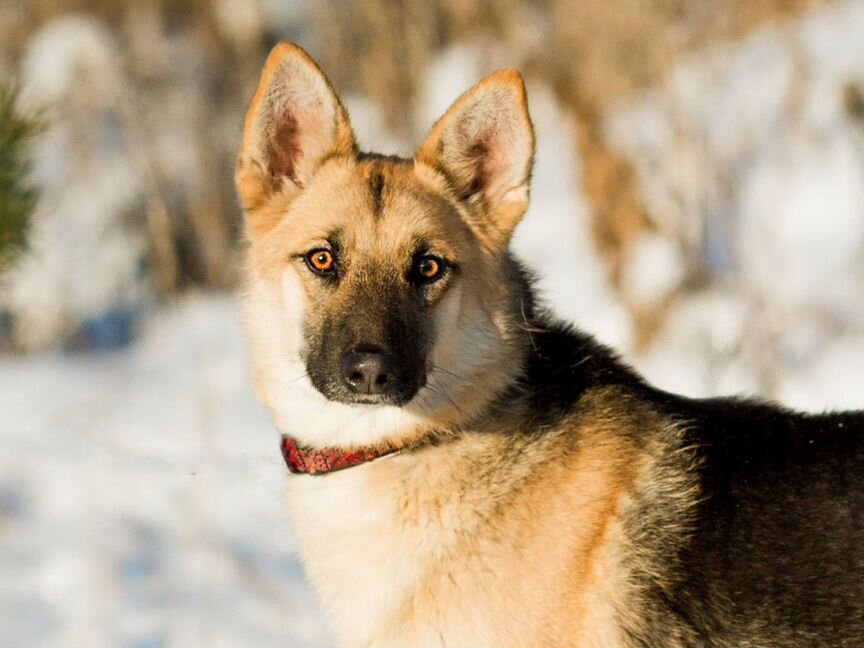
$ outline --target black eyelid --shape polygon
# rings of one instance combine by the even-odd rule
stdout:
[[[428,250],[422,250],[414,254],[413,258],[414,264],[421,260],[425,258],[430,258],[434,260],[445,264],[449,266],[451,263],[447,259],[440,255]]]

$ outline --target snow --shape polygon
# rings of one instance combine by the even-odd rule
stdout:
[[[630,253],[631,256],[624,272],[622,291],[630,303],[642,308],[649,308],[658,306],[678,288],[685,278],[684,268],[685,262],[676,242],[670,238],[649,232],[643,234],[636,240]]]
[[[84,75],[91,86],[87,89],[102,95],[110,95],[118,77],[117,52],[108,29],[100,23],[82,15],[70,14],[49,22],[30,39],[25,57],[21,64],[23,84],[23,101],[50,106],[65,99]]]
[[[0,360],[0,410],[3,414],[0,461],[0,563],[4,584],[0,589],[0,645],[53,647],[231,646],[319,646],[328,643],[314,598],[304,583],[291,532],[280,507],[284,476],[277,435],[249,390],[242,337],[234,297],[197,295],[165,308],[147,322],[136,345],[128,351],[106,356],[49,354]]]
[[[761,162],[741,185],[742,218],[739,246],[742,264],[748,269],[748,279],[760,293],[772,293],[772,299],[810,308],[841,303],[843,295],[855,294],[859,287],[859,273],[864,245],[864,160],[846,133],[836,132],[823,139],[815,146],[795,142],[772,159]],[[778,272],[785,280],[777,283]]]
[[[784,381],[778,392],[778,398],[784,403],[793,403],[797,406],[812,411],[825,411],[829,404],[837,409],[862,409],[862,374],[864,374],[864,336],[852,336],[846,335],[830,342],[820,348],[817,355],[798,372],[793,373]]]
[[[477,83],[484,73],[481,47],[473,43],[463,43],[450,46],[440,53],[427,69],[418,95],[417,104],[418,121],[427,129],[439,118],[460,95]]]
[[[827,340],[837,340],[853,358],[864,334],[864,301],[861,290],[864,267],[864,135],[860,121],[842,109],[846,87],[864,81],[864,4],[847,0],[786,24],[761,28],[738,43],[713,46],[682,61],[666,82],[606,118],[606,130],[611,144],[635,165],[648,214],[671,252],[677,242],[685,258],[704,259],[707,285],[698,291],[684,294],[668,316],[659,340],[637,364],[654,381],[665,386],[679,385],[690,395],[714,395],[722,384],[727,390],[787,398],[790,405],[817,409],[848,406],[853,401],[835,388],[836,377],[822,383],[814,378]],[[676,262],[652,258],[637,246],[625,276],[639,278],[639,286],[625,290],[625,294],[648,295],[681,278],[668,276]],[[738,320],[735,312],[745,311],[747,324],[739,328],[732,358],[737,370],[726,373],[727,355],[711,345],[713,327],[731,327],[713,320]],[[731,296],[734,304],[705,318],[702,307]],[[697,377],[689,387],[676,377],[688,373]]]
[[[555,312],[565,319],[580,323],[586,330],[603,333],[604,339],[613,344],[625,344],[633,338],[632,325],[623,305],[611,287],[603,261],[593,244],[587,204],[579,191],[581,170],[570,136],[573,126],[555,100],[550,89],[540,85],[530,85],[529,90],[531,110],[536,129],[537,147],[530,206],[528,212],[514,234],[513,249],[538,275],[537,287],[542,298],[555,307]]]
[[[864,3],[841,2],[787,25],[760,30],[740,43],[695,53],[668,80],[607,118],[608,140],[635,165],[655,232],[637,241],[623,271],[621,295],[614,291],[590,235],[590,209],[579,189],[581,169],[571,138],[572,125],[546,86],[527,80],[538,142],[531,209],[514,237],[516,251],[539,275],[539,289],[557,313],[617,347],[658,386],[693,395],[740,393],[768,395],[813,411],[864,405],[864,147],[861,129],[843,112],[840,97],[845,83],[864,79]],[[149,313],[132,348],[106,355],[50,352],[0,358],[0,646],[52,648],[221,648],[330,646],[321,612],[304,578],[281,502],[285,475],[273,426],[250,392],[236,296],[194,293]],[[51,331],[66,310],[97,308],[89,296],[123,295],[135,281],[116,251],[141,245],[126,233],[99,228],[140,191],[118,151],[106,150],[91,173],[70,174],[61,132],[38,156],[37,171],[62,189],[53,195],[64,212],[37,234],[48,248],[63,247],[62,221],[93,234],[83,249],[60,250],[20,294]],[[425,127],[482,74],[486,62],[477,47],[466,43],[446,50],[429,68],[415,121]],[[375,103],[357,96],[346,98],[361,142],[381,150],[410,151],[409,145],[388,134]],[[649,307],[669,299],[672,303],[654,342],[637,355],[625,300]],[[109,64],[110,41],[74,22],[57,32],[95,54],[81,60]],[[687,290],[687,258],[707,259],[707,281]],[[42,92],[62,92],[68,70],[46,68]],[[177,167],[194,167],[194,161],[170,155]],[[96,286],[105,276],[120,281],[114,287]],[[265,13],[278,12],[279,3],[267,2]]]

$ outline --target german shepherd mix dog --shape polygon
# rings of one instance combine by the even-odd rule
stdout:
[[[292,472],[288,500],[303,560],[342,645],[361,647],[813,647],[864,646],[864,412],[808,416],[762,402],[737,399],[692,400],[655,389],[593,338],[557,321],[534,301],[529,275],[508,250],[508,240],[527,208],[534,141],[522,80],[516,71],[497,71],[456,100],[410,159],[358,152],[346,111],[318,66],[295,45],[281,44],[270,55],[246,119],[235,179],[246,214],[249,245],[245,314],[256,390],[283,435],[284,456]]]

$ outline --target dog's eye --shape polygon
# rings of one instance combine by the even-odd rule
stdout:
[[[432,256],[421,256],[415,262],[413,272],[416,283],[430,283],[437,280],[442,276],[445,266],[444,261],[439,258]]]
[[[325,249],[317,249],[310,252],[306,255],[306,262],[312,271],[320,275],[326,275],[332,273],[335,269],[335,261],[331,252]]]

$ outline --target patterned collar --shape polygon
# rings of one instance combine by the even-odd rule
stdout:
[[[349,450],[334,448],[326,448],[318,449],[300,446],[296,440],[283,434],[281,442],[281,452],[289,471],[295,474],[321,475],[345,469],[399,452],[400,448],[384,449],[364,448]]]

